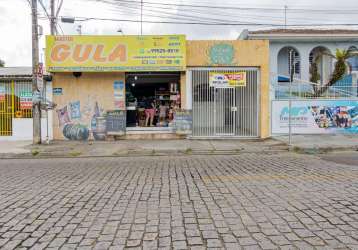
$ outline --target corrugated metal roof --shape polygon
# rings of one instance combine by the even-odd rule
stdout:
[[[32,67],[0,67],[0,76],[4,77],[5,76],[18,76],[16,77],[23,76],[31,76],[32,74]]]

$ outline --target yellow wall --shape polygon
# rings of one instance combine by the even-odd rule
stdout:
[[[53,77],[53,88],[63,88],[63,95],[53,95],[53,101],[57,104],[56,109],[57,110],[61,109],[67,106],[68,113],[70,113],[70,103],[79,101],[80,105],[81,117],[76,119],[70,119],[75,124],[85,125],[87,128],[91,128],[91,120],[95,110],[96,101],[101,113],[107,110],[114,109],[114,96],[113,83],[117,80],[124,80],[124,73],[83,73],[81,77],[78,78],[74,77],[72,73],[55,73]],[[60,126],[57,112],[54,112],[54,121],[53,125],[54,129],[54,139],[64,139],[63,132],[63,126]]]
[[[269,114],[270,114],[269,105],[269,41],[254,40],[256,41],[250,40],[226,40],[222,41],[218,40],[203,41],[197,40],[199,41],[187,41],[187,67],[226,67],[224,66],[257,67],[260,69],[260,118],[260,137],[265,138],[269,136],[269,123],[270,119]],[[234,54],[232,62],[229,64],[222,65],[212,64],[210,57],[210,49],[212,46],[219,44],[231,44],[234,48]]]
[[[260,137],[265,138],[269,136],[269,45],[268,41],[245,41],[234,40],[230,41],[187,41],[187,67],[212,67],[229,66],[252,67],[258,67],[260,71]],[[53,77],[53,88],[63,88],[63,96],[58,96],[54,95],[54,101],[57,105],[56,109],[60,109],[66,106],[70,112],[69,103],[80,100],[81,118],[74,121],[90,128],[91,121],[96,101],[102,111],[109,110],[114,108],[114,101],[113,82],[117,80],[124,80],[125,76],[124,73],[101,73],[83,73],[82,77],[76,78],[70,73],[55,73]],[[210,48],[217,44],[231,44],[234,48],[234,56],[232,62],[228,65],[217,65],[212,63],[209,54]],[[54,114],[54,139],[64,139],[62,132],[63,127],[59,125],[59,120],[55,111]],[[186,82],[185,73],[181,72],[181,95],[183,108],[186,108]]]

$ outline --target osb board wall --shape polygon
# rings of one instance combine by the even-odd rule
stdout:
[[[72,73],[55,73],[53,76],[53,88],[62,88],[62,95],[53,95],[53,100],[57,105],[54,113],[53,126],[54,139],[65,139],[63,131],[65,122],[77,125],[76,129],[77,136],[81,137],[81,135],[91,129],[91,125],[94,115],[100,116],[107,110],[114,110],[114,92],[113,85],[114,81],[120,80],[124,81],[124,73],[84,73],[78,78],[74,77]]]
[[[206,41],[200,40],[187,41],[187,67],[229,67],[227,66],[236,67],[258,67],[260,71],[260,133],[260,138],[265,138],[269,136],[270,121],[269,98],[269,42],[260,40],[215,40],[210,40]]]

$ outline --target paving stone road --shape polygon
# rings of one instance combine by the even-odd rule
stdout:
[[[288,154],[269,155],[259,154],[245,154],[234,156],[137,157],[127,158],[0,160],[0,248],[7,249],[208,249],[358,249],[358,167],[327,162],[311,156]]]

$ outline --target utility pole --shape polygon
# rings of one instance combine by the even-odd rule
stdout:
[[[51,35],[55,35],[57,33],[56,30],[56,25],[55,8],[55,0],[51,0],[50,3],[50,9],[51,13],[50,20],[50,25]]]
[[[37,80],[38,74],[39,56],[38,33],[37,10],[37,0],[33,0],[31,5],[32,9],[32,81],[33,103],[32,113],[33,117],[33,144],[41,144],[41,120],[40,99],[40,93],[38,89],[38,84]]]
[[[285,29],[287,29],[287,11],[288,7],[286,4],[284,7],[284,17],[285,21],[284,19],[285,23],[285,27],[284,25]]]
[[[141,35],[143,35],[143,0],[141,0]]]

